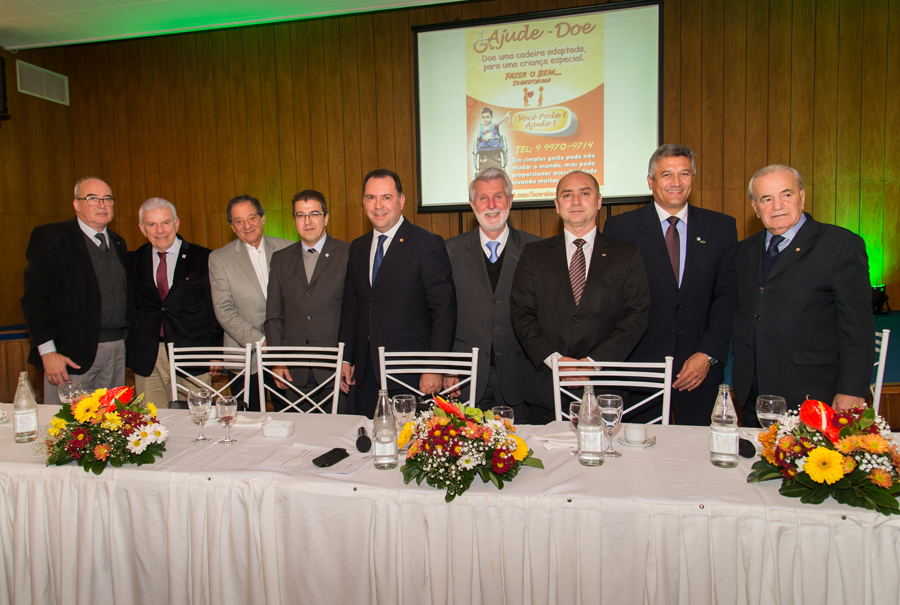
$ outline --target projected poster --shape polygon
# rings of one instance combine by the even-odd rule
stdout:
[[[512,20],[459,22],[416,28],[416,90],[419,209],[440,211],[466,208],[468,185],[478,172],[491,165],[506,170],[515,185],[515,206],[551,206],[558,180],[573,170],[582,170],[596,177],[606,202],[643,200],[650,198],[646,182],[647,161],[660,142],[660,11],[657,2],[644,1],[517,16]]]
[[[470,132],[472,156],[468,172],[470,182],[482,168],[492,166],[504,169],[514,181],[516,198],[520,200],[553,198],[558,178],[575,168],[590,173],[603,185],[603,13],[589,16],[571,17],[497,27],[475,27],[466,30],[466,128]]]

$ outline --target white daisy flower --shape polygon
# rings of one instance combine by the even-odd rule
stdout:
[[[148,445],[155,442],[151,431],[152,425],[143,424],[131,435],[131,439],[138,438],[144,442]]]
[[[137,432],[134,432],[129,438],[126,448],[133,454],[140,454],[145,451],[149,444],[147,441],[141,439]]]
[[[475,457],[469,454],[464,454],[459,458],[457,463],[459,467],[468,470],[474,469],[478,464],[478,463]]]
[[[164,443],[168,436],[168,429],[161,424],[155,423],[147,427],[155,443]]]

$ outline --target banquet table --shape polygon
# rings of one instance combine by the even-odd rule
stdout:
[[[96,476],[75,465],[47,467],[30,445],[14,443],[11,422],[0,425],[0,604],[172,603],[487,604],[600,603],[750,603],[899,603],[900,595],[900,519],[827,501],[817,507],[778,495],[779,482],[746,484],[752,460],[742,460],[737,468],[721,470],[708,462],[708,428],[651,425],[648,431],[659,443],[645,450],[616,446],[624,455],[595,468],[582,467],[568,448],[548,450],[531,437],[539,427],[517,427],[546,469],[525,467],[502,491],[477,479],[468,492],[447,505],[443,492],[426,486],[404,485],[400,470],[376,470],[370,460],[350,475],[322,474],[261,468],[261,462],[296,443],[353,450],[357,428],[371,423],[359,416],[268,414],[297,423],[294,434],[286,438],[266,438],[258,427],[233,427],[237,445],[190,444],[198,429],[185,410],[160,410],[160,418],[170,431],[165,456],[150,466],[111,468]],[[39,422],[46,425],[57,407],[39,405]],[[224,435],[224,428],[213,424],[205,432],[216,441]]]

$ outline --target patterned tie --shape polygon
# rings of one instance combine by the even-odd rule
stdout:
[[[490,241],[486,243],[486,245],[490,251],[489,261],[493,264],[498,260],[497,250],[500,244],[499,242],[495,241]]]
[[[669,257],[677,283],[679,281],[680,273],[680,237],[676,227],[679,217],[672,216],[667,219],[669,226],[665,235],[665,242]]]
[[[774,235],[771,239],[768,247],[766,253],[769,258],[773,258],[777,256],[780,252],[778,248],[781,242],[787,239],[780,235]]]
[[[106,238],[105,234],[101,232],[102,233],[98,233],[93,236],[101,242],[99,247],[103,252],[107,252],[109,248]]]
[[[573,253],[569,269],[571,282],[576,305],[578,305],[583,292],[586,280],[586,265],[584,253],[582,249],[586,242],[585,240],[579,238],[573,242],[577,248]]]
[[[375,279],[384,257],[384,243],[387,239],[386,235],[383,234],[378,236],[378,244],[373,264],[372,275],[372,283],[374,284]]]
[[[156,277],[157,287],[161,300],[165,300],[169,290],[167,271],[167,261],[165,252],[158,252],[159,262],[156,273]],[[160,331],[160,337],[164,336],[164,330],[161,322]]]

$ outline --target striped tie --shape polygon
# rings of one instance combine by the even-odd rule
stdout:
[[[680,237],[676,227],[679,217],[672,216],[668,218],[669,226],[665,235],[665,242],[670,260],[675,276],[676,282],[679,282],[680,272]]]
[[[586,266],[585,257],[582,248],[586,242],[582,239],[577,239],[573,242],[577,249],[573,252],[569,272],[576,306],[579,304],[584,288],[586,280]]]

